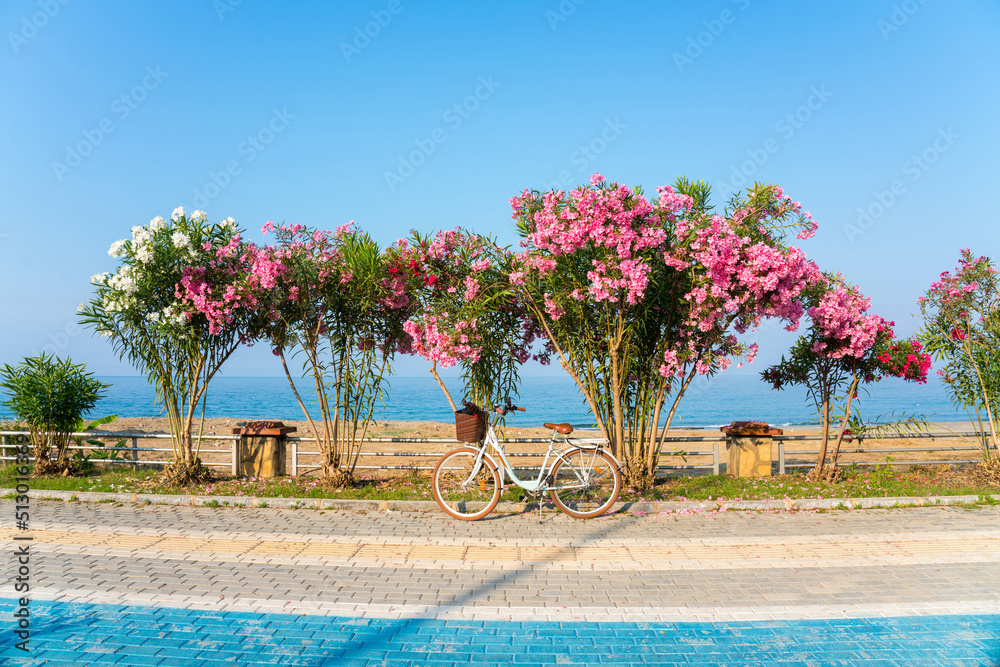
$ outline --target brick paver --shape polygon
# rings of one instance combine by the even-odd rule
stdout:
[[[532,664],[774,664],[1000,664],[1000,509],[993,507],[827,512],[621,515],[583,522],[556,514],[507,516],[474,523],[456,522],[442,514],[98,505],[32,502],[32,661],[5,645],[0,655],[2,664],[146,664],[155,665],[276,664],[329,665]],[[8,608],[14,591],[9,583],[2,588]],[[0,530],[0,538],[12,545],[9,525]],[[13,515],[12,502],[1,501],[0,511]]]
[[[38,623],[49,624],[47,642],[29,661],[16,656],[10,648],[0,651],[4,664],[61,666],[103,664],[146,665],[297,665],[320,666],[516,664],[637,665],[662,664],[709,665],[749,664],[754,665],[995,665],[1000,658],[1000,621],[961,615],[803,621],[732,621],[717,623],[601,623],[499,622],[464,620],[321,618],[268,613],[226,614],[173,609],[44,603],[38,606]],[[99,644],[87,642],[97,635],[104,640]]]

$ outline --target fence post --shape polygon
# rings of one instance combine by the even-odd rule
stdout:
[[[138,446],[137,437],[131,437],[132,448],[131,457],[133,462],[138,462]]]
[[[239,442],[239,438],[235,438],[231,440],[232,447],[231,468],[231,476],[236,477],[238,473],[238,460]]]
[[[717,476],[720,475],[720,443],[716,441],[713,445],[713,474]]]
[[[785,444],[783,440],[778,440],[778,455],[779,475],[785,475],[786,468],[785,465]]]
[[[288,443],[291,445],[291,476],[298,476],[298,440],[292,440]]]

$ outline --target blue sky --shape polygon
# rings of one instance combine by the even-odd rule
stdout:
[[[69,356],[101,375],[136,375],[115,357],[109,344],[76,326],[76,306],[90,295],[89,276],[114,268],[106,249],[132,227],[180,206],[205,209],[213,220],[233,216],[255,241],[267,219],[329,229],[353,219],[384,243],[421,231],[463,226],[516,242],[507,200],[522,189],[577,186],[595,173],[651,191],[683,174],[713,183],[716,203],[745,179],[775,182],[813,214],[821,230],[802,247],[825,270],[841,271],[873,299],[874,311],[896,321],[902,335],[917,330],[916,300],[941,271],[954,267],[961,247],[997,257],[997,216],[992,198],[1000,172],[1000,3],[983,0],[812,3],[721,0],[682,3],[579,0],[492,3],[383,1],[266,3],[259,0],[207,0],[157,3],[7,0],[0,11],[0,277],[7,325],[0,332],[0,362],[11,363],[44,349]],[[265,349],[242,351],[223,371],[228,375],[280,375],[280,370]],[[760,371],[792,342],[775,324],[760,332],[761,356],[748,372]],[[405,376],[425,373],[424,362],[403,360],[397,369]]]

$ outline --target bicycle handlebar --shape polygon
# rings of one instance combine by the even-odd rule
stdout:
[[[507,405],[500,407],[495,407],[492,411],[502,416],[512,411],[526,412],[525,408],[521,407],[508,403]]]

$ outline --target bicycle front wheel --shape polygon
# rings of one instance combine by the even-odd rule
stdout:
[[[497,504],[501,493],[499,472],[491,461],[484,457],[477,461],[479,450],[463,447],[445,454],[438,462],[433,473],[432,483],[435,500],[445,512],[456,519],[465,520],[477,520],[489,514]]]
[[[604,514],[617,500],[622,484],[619,468],[613,457],[603,449],[577,448],[569,452],[554,465],[552,474],[553,480],[550,496],[557,507],[563,512],[575,518],[592,518]]]

